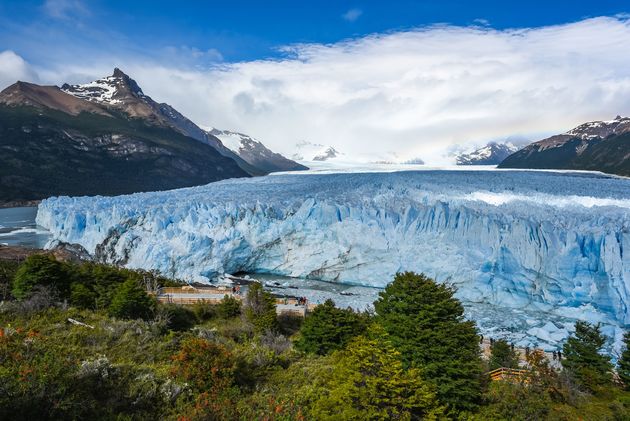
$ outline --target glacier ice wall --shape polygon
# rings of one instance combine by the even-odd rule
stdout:
[[[186,280],[206,281],[222,273],[257,272],[384,287],[397,271],[418,271],[458,286],[458,296],[466,301],[551,312],[592,321],[611,320],[624,326],[630,322],[630,180],[592,174],[515,171],[423,171],[415,172],[311,175],[294,174],[222,181],[195,188],[112,197],[50,198],[40,204],[36,223],[50,230],[56,240],[80,244],[101,260],[139,268],[155,269]]]

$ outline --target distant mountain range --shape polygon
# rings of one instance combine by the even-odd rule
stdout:
[[[295,145],[296,152],[292,155],[292,159],[300,161],[328,161],[337,158],[342,157],[344,154],[340,152],[332,146],[328,146],[321,144],[305,141],[301,141]]]
[[[506,158],[518,150],[518,147],[509,142],[502,143],[494,142],[489,142],[488,144],[469,153],[461,153],[456,156],[456,165],[497,165],[503,161]]]
[[[23,82],[17,82],[0,92],[0,202],[40,199],[53,195],[73,195],[116,194],[169,189],[204,184],[221,179],[265,174],[272,171],[303,169],[306,168],[270,151],[258,142],[251,148],[235,151],[225,146],[218,137],[202,129],[168,104],[158,103],[145,94],[136,82],[118,68],[112,75],[83,85],[44,86]]]
[[[592,170],[621,175],[630,176],[630,118],[618,116],[614,119],[609,121],[594,121],[583,124],[563,134],[553,136],[529,145],[506,158],[499,166],[499,168],[569,169],[578,170]]]

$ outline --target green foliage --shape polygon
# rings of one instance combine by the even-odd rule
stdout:
[[[508,368],[519,368],[519,359],[515,351],[509,343],[506,340],[500,339],[493,342],[491,349],[491,355],[489,361],[489,370],[492,370],[503,367]]]
[[[320,355],[325,355],[333,351],[341,349],[354,337],[363,334],[367,327],[367,318],[364,316],[355,312],[351,309],[340,309],[336,307],[333,301],[329,299],[324,304],[317,306],[313,312],[305,319],[301,329],[301,336],[295,344],[297,349],[305,352],[314,353]]]
[[[578,321],[575,325],[575,334],[571,336],[563,346],[563,354],[564,358],[562,362],[563,366],[575,379],[581,386],[590,391],[594,391],[598,387],[610,384],[612,379],[611,374],[612,366],[610,357],[601,353],[602,348],[606,341],[606,337],[601,334],[599,325],[592,325],[586,322]]]
[[[418,368],[424,380],[434,383],[440,401],[448,405],[450,410],[474,410],[478,404],[481,392],[481,377],[482,369],[476,328],[474,322],[464,320],[464,310],[460,302],[453,297],[454,290],[448,286],[439,284],[427,277],[410,272],[396,274],[393,282],[386,287],[374,304],[376,313],[376,321],[381,324],[390,337],[393,345],[400,353],[405,368]]]
[[[17,261],[7,260],[0,260],[0,301],[6,300],[11,297],[11,291],[13,280],[19,266],[19,264]]]
[[[274,297],[269,292],[265,291],[260,283],[256,282],[249,285],[244,305],[244,312],[246,317],[254,326],[257,332],[261,333],[268,330],[277,330],[278,324],[276,314],[276,306]]]
[[[74,306],[81,308],[88,309],[92,309],[96,307],[97,299],[97,295],[94,291],[88,288],[85,284],[78,282],[71,283],[70,303]]]
[[[216,312],[219,317],[226,319],[230,318],[235,317],[241,314],[241,301],[229,295],[225,295],[223,299],[219,303],[216,308]]]
[[[28,257],[20,266],[16,272],[12,290],[13,296],[19,299],[28,298],[34,287],[38,285],[51,287],[57,291],[63,298],[69,295],[71,280],[71,276],[65,264],[57,261],[54,257],[43,254],[35,254]]]
[[[535,421],[547,419],[553,404],[548,394],[543,392],[538,389],[532,389],[525,384],[519,383],[501,382],[492,382],[487,393],[484,396],[486,405],[482,407],[479,413],[472,417],[473,420],[485,421],[492,420],[528,420]]]
[[[197,323],[197,318],[194,312],[190,309],[184,306],[173,304],[160,304],[158,307],[158,313],[166,322],[166,327],[171,330],[178,331],[185,331],[191,329]]]
[[[630,390],[630,332],[626,332],[624,335],[624,349],[620,358],[619,358],[617,371],[619,376],[625,387],[625,390]]]
[[[121,318],[135,319],[139,318],[143,319],[147,319],[151,317],[155,306],[155,302],[152,298],[148,296],[144,289],[139,286],[137,281],[133,279],[129,279],[118,286],[108,310],[111,316]]]
[[[331,380],[327,388],[327,392],[318,400],[314,402],[312,412],[314,419],[329,420],[380,420],[439,419],[443,411],[438,403],[434,391],[421,379],[418,369],[404,370],[399,354],[389,342],[381,338],[371,339],[360,336],[351,341],[346,349],[338,354]]]

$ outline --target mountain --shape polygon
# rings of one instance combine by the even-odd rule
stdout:
[[[226,130],[219,130],[214,128],[207,133],[220,139],[223,145],[235,153],[245,161],[255,167],[267,172],[290,171],[295,171],[306,170],[309,168],[304,166],[286,158],[280,154],[272,152],[259,141],[245,134]]]
[[[327,161],[344,155],[331,146],[326,146],[322,144],[312,143],[307,141],[303,141],[296,144],[296,152],[292,155],[292,159],[300,161]]]
[[[231,177],[245,177],[249,175],[232,159],[223,155],[210,145],[185,135],[137,97],[143,95],[135,83],[127,82],[128,92],[98,89],[88,90],[72,95],[55,86],[43,86],[22,82],[17,82],[0,92],[0,202],[36,200],[53,195],[111,195],[144,191],[163,190],[203,184]],[[93,96],[90,100],[80,95]]]
[[[263,175],[267,172],[244,161],[240,156],[224,146],[219,139],[204,130],[166,103],[158,103],[144,93],[137,83],[117,67],[112,75],[89,83],[77,85],[64,84],[60,90],[77,98],[99,104],[108,108],[118,110],[133,118],[141,118],[153,125],[172,128],[183,134],[199,141],[210,145],[223,155],[232,159],[245,171],[251,175]]]
[[[614,120],[606,121],[594,121],[583,124],[563,134],[553,136],[531,144],[506,158],[498,167],[503,168],[571,169],[576,170],[592,170],[621,175],[630,176],[630,118],[617,116]]]
[[[497,165],[510,155],[517,151],[518,147],[508,142],[504,143],[490,142],[487,145],[472,152],[468,153],[461,153],[456,156],[456,165]]]

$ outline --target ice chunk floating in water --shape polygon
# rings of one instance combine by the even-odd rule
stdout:
[[[40,203],[37,221],[61,241],[79,244],[105,261],[158,270],[188,280],[206,280],[225,272],[260,272],[374,286],[385,286],[397,271],[417,271],[456,285],[461,300],[523,310],[605,321],[621,326],[629,324],[630,254],[630,180],[592,174],[515,171],[420,171],[416,172],[274,176],[223,181],[200,187],[116,197],[52,198]]]

